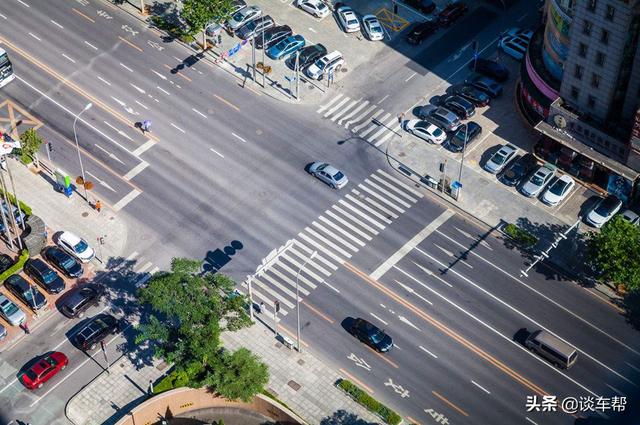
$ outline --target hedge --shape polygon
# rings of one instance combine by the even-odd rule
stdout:
[[[188,386],[189,382],[189,378],[186,372],[181,370],[174,370],[163,378],[158,384],[154,386],[153,390],[153,394],[159,394],[166,391],[176,388],[184,387]]]
[[[533,246],[538,242],[538,238],[537,238],[526,230],[524,230],[513,224],[507,224],[504,228],[505,233],[511,237],[518,242],[526,246]]]
[[[403,419],[395,412],[386,406],[376,400],[364,391],[354,384],[347,380],[342,379],[338,384],[338,386],[353,398],[357,402],[369,410],[379,415],[383,419],[385,423],[393,425],[398,425]]]
[[[20,208],[22,211],[27,217],[32,215],[32,209],[21,201],[19,203]],[[10,193],[7,193],[10,202],[14,205],[16,204],[16,200],[14,195]],[[0,194],[4,193],[0,188]]]
[[[21,253],[17,262],[4,272],[0,276],[0,282],[3,282],[10,276],[21,271],[25,263],[29,257],[29,252],[27,249],[23,249]]]

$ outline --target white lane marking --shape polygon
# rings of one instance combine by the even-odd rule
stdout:
[[[112,125],[108,122],[107,121],[103,121],[103,123],[122,136],[125,137],[131,141],[133,141],[133,139],[121,130]],[[114,143],[122,149],[129,153],[131,153],[123,146],[116,142],[112,142]]]
[[[364,247],[365,243],[361,241],[338,225],[330,220],[323,216],[319,216],[319,219],[353,241],[362,247]]]
[[[483,387],[474,381],[472,379],[471,382],[473,384],[488,394],[492,394],[490,392]]]
[[[170,123],[170,125],[183,133],[187,134],[186,133],[186,131],[177,126],[173,123]]]
[[[360,99],[353,101],[344,108],[343,108],[332,116],[331,121],[334,122],[344,114],[346,113],[352,108],[359,102],[362,100]]]
[[[111,86],[111,83],[106,80],[100,76],[97,76],[98,79],[109,86]]]
[[[135,104],[136,103],[143,107],[144,109],[149,110],[149,108],[145,105],[137,100],[135,100]]]
[[[447,282],[439,276],[435,274],[431,271],[429,270],[425,267],[412,260],[412,263],[422,270],[424,273],[439,280],[442,283],[450,287],[454,287],[449,283]],[[414,249],[420,252],[424,255],[426,255],[425,252],[420,249],[420,248],[417,247]]]
[[[436,359],[438,358],[437,356],[422,346],[419,346],[420,349]]]
[[[341,243],[341,244],[355,252],[358,252],[359,250],[357,247],[347,241],[343,238],[339,236],[335,233],[319,223],[313,220],[312,225],[316,227],[320,230],[328,235],[335,240]]]
[[[224,156],[212,148],[210,148],[210,150],[222,158],[224,158]]]
[[[618,389],[606,383],[604,384],[606,385],[619,395],[625,397],[626,397],[626,394]]]
[[[109,157],[122,164],[124,164],[116,155],[108,151],[104,148],[96,143],[97,144],[94,144],[97,148],[101,150],[109,156]]]
[[[375,104],[378,105],[388,98],[389,96],[389,94],[386,95]]]
[[[340,291],[328,283],[329,282],[323,281],[322,283],[329,287],[331,289],[335,291],[336,293],[340,293]]]
[[[183,60],[177,57],[173,56],[172,56],[175,60],[179,62],[183,62]]]
[[[17,0],[17,1],[27,7],[30,7],[30,5],[25,2],[21,0]]]
[[[50,20],[50,22],[62,29],[64,29],[64,27],[60,24],[53,20]]]
[[[323,263],[328,267],[335,271],[339,268],[326,259],[319,253],[318,253],[315,258]],[[300,247],[302,249],[307,252],[308,255],[312,254],[314,250],[313,250],[309,248],[298,240],[294,240],[295,244],[296,247]]]
[[[298,236],[303,239],[308,243],[314,246],[325,253],[327,256],[332,258],[337,262],[342,265],[345,261],[339,257],[332,251],[327,248],[323,245],[319,243],[312,239],[308,236],[303,233],[299,233]]]
[[[386,326],[388,326],[388,323],[373,313],[371,311],[370,314],[372,316]]]
[[[137,86],[132,83],[128,83],[139,92],[143,94],[146,94],[145,90]]]
[[[362,237],[370,241],[373,239],[368,235],[345,220],[335,214],[331,211],[329,210],[325,210],[325,214],[329,215],[331,217]]]
[[[384,110],[381,109],[377,111],[372,115],[366,119],[357,126],[354,127],[350,130],[355,133],[356,133],[366,126],[371,124],[372,120],[378,116],[384,113]],[[369,108],[368,110],[364,112],[361,116],[362,117],[363,117],[370,112]],[[355,119],[350,121],[350,123],[359,121],[361,118],[359,117]],[[378,107],[376,105],[372,105],[370,109],[372,110]],[[362,136],[365,134],[359,134]],[[348,126],[345,127],[348,128]]]
[[[110,96],[112,99],[122,106],[126,106],[126,103],[113,96]]]
[[[397,280],[394,280],[395,282],[408,292],[414,295],[423,301],[429,304],[429,305],[433,305],[433,303],[425,298],[419,294],[412,288]]]
[[[517,20],[517,22],[521,22],[523,20],[527,17],[528,13],[523,14],[521,17],[520,16]]]
[[[340,93],[326,104],[321,106],[317,111],[317,113],[320,113],[329,107],[334,103],[340,99],[340,98],[344,95]]]
[[[233,136],[245,143],[246,143],[246,140],[234,133],[232,133]]]
[[[405,213],[404,209],[399,207],[388,200],[379,194],[368,187],[358,183],[358,187],[363,190],[367,192],[382,202],[388,205],[396,210],[400,213]]]
[[[164,80],[167,80],[167,77],[159,73],[152,69],[151,71],[154,73],[159,77]]]
[[[207,117],[206,115],[194,108],[192,108],[192,111],[198,114],[204,118],[206,119]]]
[[[30,31],[28,34],[35,39],[39,41],[41,41],[41,39],[32,33]]]
[[[345,197],[362,208],[378,218],[389,225],[393,222],[382,215],[354,197],[349,194],[348,193]],[[353,193],[357,196],[361,196],[375,206],[387,214],[391,215],[394,219],[399,217],[370,199],[355,189],[352,189],[352,193]]]
[[[317,33],[317,31],[310,27],[308,29],[314,33]]]
[[[122,177],[126,180],[129,181],[138,174],[149,166],[149,164],[145,161],[143,161],[137,165],[128,172]]]
[[[121,210],[123,208],[129,203],[134,200],[137,196],[141,194],[140,190],[134,189],[132,191],[117,202],[113,207],[114,210],[117,211]]]
[[[349,120],[344,127],[348,130],[350,125],[360,121],[367,115],[377,108],[377,106],[375,105],[370,105],[369,108],[368,108],[357,117]],[[352,129],[353,132],[357,131],[354,129]],[[383,112],[380,109],[379,113]]]
[[[305,227],[305,232],[306,232],[322,242],[347,258],[351,258],[352,256],[350,253],[343,249],[339,246],[332,242],[309,227]]]
[[[415,72],[411,75],[406,79],[405,78],[405,83],[411,80],[417,73]]]
[[[118,63],[121,64],[119,65],[131,72],[135,72],[132,69],[122,63]]]
[[[640,372],[640,368],[637,367],[627,362],[625,362],[626,364],[634,370],[638,372]]]
[[[348,218],[374,235],[378,235],[379,232],[374,229],[354,216],[342,209],[338,206],[334,204],[332,208],[339,212],[343,215]],[[346,206],[350,207],[349,205],[345,203]]]
[[[381,118],[375,118],[380,114],[374,114],[369,121],[365,121],[366,126],[367,125],[371,125],[369,127],[363,131],[358,133],[360,137],[364,137],[375,130],[380,130],[380,126],[384,131],[384,127],[377,124],[373,122],[373,118],[377,119],[378,122],[381,122],[387,120],[391,117],[390,113],[386,112]],[[377,112],[385,112],[381,110]],[[356,130],[357,126],[353,129]]]
[[[538,424],[529,418],[527,417],[525,417],[526,420],[531,423],[535,425],[539,425]]]
[[[470,253],[493,267],[512,279],[535,293],[556,306],[577,319],[606,336],[635,354],[640,355],[640,352],[639,352],[588,321],[560,304],[556,301],[550,298],[524,282],[515,276],[499,267],[475,252],[471,251]],[[467,248],[466,247],[443,233],[439,231],[436,232],[463,248]]]
[[[98,49],[97,47],[87,41],[84,41],[85,44],[97,51]]]
[[[418,200],[410,196],[405,192],[396,187],[377,175],[372,173],[371,178],[372,178],[392,190],[401,195],[410,201],[414,203]]]
[[[410,326],[419,331],[421,331],[421,329],[414,324],[408,319],[405,317],[401,315],[397,317],[400,321]]]
[[[381,230],[385,230],[385,226],[379,223],[369,216],[361,211],[350,204],[341,199],[341,200],[338,202],[347,208],[354,212],[366,220],[373,224]]]
[[[390,175],[384,171],[378,168],[377,172],[384,176],[388,179],[394,182],[409,192],[413,194],[419,198],[422,198],[424,195],[400,180]]]
[[[393,346],[394,347],[397,349],[401,350],[401,349],[394,341]]]
[[[325,118],[326,118],[332,114],[338,109],[350,100],[350,98],[348,97],[346,97],[343,99],[334,106],[327,110],[327,112],[322,116]]]
[[[411,208],[411,204],[408,203],[404,200],[392,193],[385,189],[379,185],[374,183],[370,180],[369,179],[365,179],[365,183],[372,187],[378,191],[384,194],[391,199],[402,205],[407,208]]]
[[[339,125],[342,125],[343,121],[347,120],[353,116],[368,105],[370,101],[365,101],[361,103],[354,109],[346,115],[339,119],[338,122]]]
[[[169,95],[171,94],[167,91],[158,86],[156,86],[157,89],[163,92],[168,95]]]
[[[444,252],[447,256],[454,257],[454,253],[450,251],[449,251],[442,247],[437,244],[433,243],[433,245],[440,249],[443,253]]]

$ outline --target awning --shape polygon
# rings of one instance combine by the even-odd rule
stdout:
[[[599,152],[587,145],[574,138],[568,134],[560,131],[544,121],[540,121],[534,128],[546,136],[590,159],[596,163],[633,182],[640,176],[640,173]]]

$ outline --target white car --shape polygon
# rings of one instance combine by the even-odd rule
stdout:
[[[542,202],[550,206],[554,206],[563,201],[575,186],[575,181],[571,176],[564,174],[557,179],[549,185],[543,194],[542,198]]]
[[[244,7],[246,8],[241,9],[234,14],[232,16],[227,23],[227,28],[231,31],[235,31],[249,21],[259,17],[262,13],[261,9],[257,6]]]
[[[4,318],[7,322],[13,326],[17,326],[22,324],[26,319],[26,315],[15,303],[10,300],[4,295],[0,294],[0,316]]]
[[[522,60],[527,50],[529,41],[527,39],[520,36],[506,36],[499,41],[499,46],[504,52],[518,61]]]
[[[412,134],[429,142],[439,145],[441,144],[446,140],[447,136],[445,132],[437,126],[427,121],[415,119],[414,120],[410,120],[405,123],[405,129]]]
[[[615,195],[610,195],[605,198],[601,198],[589,213],[586,218],[587,222],[597,228],[601,227],[611,219],[622,207],[622,202]]]
[[[340,23],[345,32],[349,33],[356,32],[360,30],[360,24],[358,19],[355,13],[351,7],[347,6],[342,6],[336,9],[337,16]]]
[[[330,11],[326,4],[321,0],[297,0],[296,5],[301,9],[316,17],[317,18],[322,19],[329,15]]]
[[[375,15],[365,15],[362,19],[362,23],[363,31],[369,40],[374,41],[378,41],[383,40],[384,36],[383,28],[378,19]]]
[[[506,165],[510,162],[517,152],[517,148],[510,144],[505,144],[507,145],[502,145],[500,149],[491,156],[484,165],[484,169],[492,174],[498,173],[504,169]]]
[[[521,187],[520,191],[524,196],[529,197],[533,197],[539,194],[547,185],[554,176],[555,170],[546,164],[545,165],[539,166],[537,170],[527,179]]]
[[[327,54],[318,59],[305,70],[307,76],[313,79],[318,80],[322,79],[324,74],[337,72],[344,63],[344,59],[342,55],[339,51],[334,51]]]
[[[87,263],[95,257],[95,252],[86,241],[72,233],[65,230],[58,238],[58,245],[64,250],[83,263]]]

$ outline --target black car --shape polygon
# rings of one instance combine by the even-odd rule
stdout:
[[[410,44],[418,45],[420,44],[431,35],[437,31],[438,27],[437,22],[433,21],[424,21],[426,22],[419,23],[412,27],[406,38]]]
[[[65,284],[61,277],[41,259],[29,259],[25,264],[24,271],[41,286],[48,292],[52,294],[56,294],[62,292],[65,288]]]
[[[23,302],[34,310],[39,310],[43,308],[47,305],[47,301],[44,295],[33,285],[32,285],[20,275],[14,274],[5,280],[5,285],[9,290],[11,292]]]
[[[503,88],[501,84],[490,78],[482,75],[475,75],[465,80],[465,84],[476,88],[486,93],[493,98],[499,97],[503,93]]]
[[[441,105],[453,112],[461,119],[467,119],[471,117],[475,114],[475,106],[468,100],[460,96],[456,95],[452,95],[450,96],[446,96],[441,99]]]
[[[55,246],[51,246],[45,248],[42,254],[46,260],[68,277],[75,278],[82,276],[83,272],[82,265],[73,257],[65,251]]]
[[[293,34],[292,29],[287,25],[282,25],[278,26],[272,27],[264,31],[260,36],[255,39],[255,45],[257,49],[261,49],[264,47],[267,49],[281,40]]]
[[[114,316],[107,314],[101,314],[88,320],[84,326],[72,337],[74,345],[83,350],[92,350],[110,334],[116,334],[119,328],[119,322]]]
[[[453,94],[456,94],[470,101],[477,107],[483,107],[489,105],[491,99],[488,94],[472,86],[463,85],[461,86],[455,86],[452,90]]]
[[[261,38],[261,32],[276,25],[272,17],[268,15],[263,15],[249,21],[236,30],[234,34],[243,40],[248,40],[254,37]]]
[[[537,159],[532,153],[528,153],[523,156],[518,155],[500,175],[499,180],[504,184],[511,187],[515,186],[519,183],[537,167]]]
[[[86,287],[79,288],[66,296],[60,305],[60,310],[66,317],[71,318],[82,317],[84,313],[89,307],[98,305],[101,297],[101,291],[97,288],[88,286]]]
[[[471,61],[469,64],[469,68],[478,73],[482,74],[502,83],[507,80],[509,76],[509,72],[507,68],[503,65],[494,61],[487,59],[479,58],[475,61]]]
[[[315,62],[319,58],[327,54],[327,50],[325,46],[321,44],[317,44],[313,45],[307,46],[299,50],[298,63],[299,70],[303,69]],[[295,69],[295,63],[296,59],[295,55],[291,55],[291,57],[287,59],[287,64],[291,69]]]
[[[408,5],[420,12],[426,14],[430,14],[436,9],[436,5],[433,0],[404,0],[403,2]]]
[[[450,2],[438,15],[438,20],[441,26],[448,26],[450,25],[464,15],[468,11],[468,7],[465,3],[457,2]]]
[[[466,146],[468,147],[470,143],[478,137],[482,132],[482,127],[475,122],[471,121],[460,127],[447,143],[446,148],[453,152],[461,152],[465,147],[465,136],[466,138]]]
[[[356,318],[351,328],[351,333],[360,340],[374,349],[380,352],[386,352],[394,345],[391,337],[371,323],[361,318]]]
[[[11,257],[12,256],[10,256],[6,254],[0,254],[0,273],[2,273],[7,270],[15,264],[15,263]],[[3,230],[1,229],[0,229],[1,232]]]

